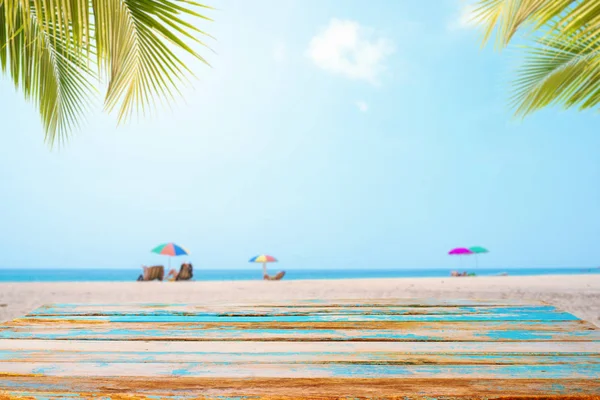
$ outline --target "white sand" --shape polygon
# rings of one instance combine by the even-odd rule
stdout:
[[[16,318],[44,304],[55,303],[100,303],[151,302],[168,303],[237,302],[259,300],[302,299],[346,299],[409,298],[507,299],[522,299],[536,301],[544,301],[600,326],[600,275],[585,275],[512,277],[415,278],[389,279],[319,280],[266,282],[262,281],[215,282],[135,282],[119,283],[115,282],[65,283],[0,283],[0,321]]]

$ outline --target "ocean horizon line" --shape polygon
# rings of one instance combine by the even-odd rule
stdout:
[[[272,270],[301,271],[320,271],[324,270],[331,271],[346,271],[344,270],[357,271],[371,270],[380,271],[404,271],[427,270],[439,270],[443,269],[448,270],[496,270],[503,269],[507,270],[532,269],[600,269],[600,265],[586,266],[487,266],[458,266],[418,267],[379,267],[375,268],[367,267],[294,267],[288,268],[274,264],[270,264],[267,269]],[[5,270],[26,270],[30,271],[47,270],[79,270],[83,271],[88,270],[140,270],[142,265],[133,267],[89,266],[72,267],[74,266],[56,267],[28,267],[0,266],[0,271]],[[195,266],[194,270],[215,271],[255,271],[260,270],[260,267],[220,267],[204,268]],[[178,269],[179,265],[172,265],[170,269]],[[150,265],[163,265],[161,264],[147,264]],[[164,268],[169,268],[165,264]]]
[[[141,273],[141,269],[135,268],[110,269],[106,268],[88,268],[54,269],[50,268],[36,269],[14,269],[0,269],[0,282],[81,282],[86,281],[111,282],[116,281],[120,282],[135,281]],[[441,278],[450,277],[450,272],[458,268],[447,267],[434,269],[430,268],[396,269],[341,269],[299,269],[271,268],[272,272],[286,270],[284,280],[354,279],[387,278]],[[496,276],[500,275],[519,276],[600,274],[600,268],[579,267],[559,268],[491,268],[460,268],[459,272],[473,273],[478,276]],[[258,280],[262,279],[262,269],[210,269],[194,268],[194,274],[193,279],[197,281],[229,281]]]

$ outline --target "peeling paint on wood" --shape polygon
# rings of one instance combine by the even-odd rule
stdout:
[[[387,299],[374,301],[341,300],[246,304],[55,304],[42,307],[25,317],[0,325],[0,398],[55,399],[71,398],[212,399],[376,399],[558,398],[600,399],[600,329],[552,306],[505,300],[477,300]]]

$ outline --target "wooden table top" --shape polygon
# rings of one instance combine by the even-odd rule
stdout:
[[[530,397],[600,399],[600,329],[552,306],[505,300],[468,300],[387,299],[383,300],[290,301],[276,303],[236,304],[58,304],[41,307],[25,317],[0,325],[0,398],[58,399],[88,398],[319,399],[381,399],[525,398]]]

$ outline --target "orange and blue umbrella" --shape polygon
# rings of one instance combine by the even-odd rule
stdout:
[[[157,254],[169,256],[169,268],[170,266],[170,257],[184,255],[189,255],[188,251],[182,247],[174,243],[166,243],[158,246],[153,249],[152,248],[152,252]]]
[[[266,275],[267,273],[266,267],[266,263],[275,262],[279,261],[274,257],[270,255],[264,254],[262,255],[258,255],[250,259],[249,262],[258,263],[262,263],[263,265],[263,274]]]

